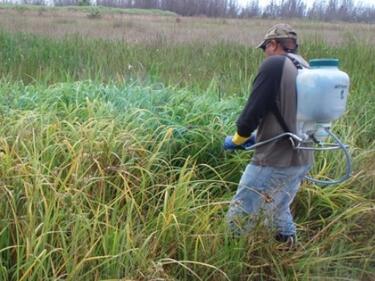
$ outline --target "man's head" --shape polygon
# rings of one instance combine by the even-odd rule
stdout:
[[[297,34],[293,28],[289,25],[280,23],[275,25],[268,30],[263,40],[257,47],[262,49],[266,54],[266,56],[277,55],[283,54],[288,52],[291,53],[296,53],[298,48],[297,39]]]

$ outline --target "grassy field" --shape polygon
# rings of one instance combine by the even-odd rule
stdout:
[[[59,9],[9,9],[4,6],[0,11],[0,257],[0,280],[215,280],[375,280],[375,101],[373,97],[375,93],[374,26],[337,23],[333,24],[291,21],[302,34],[301,54],[308,58],[335,57],[340,58],[341,68],[351,76],[351,88],[347,114],[335,124],[335,130],[350,147],[353,157],[353,176],[348,182],[322,189],[305,181],[293,205],[300,245],[292,252],[281,251],[268,232],[260,226],[246,238],[232,239],[225,225],[224,216],[241,174],[251,155],[245,152],[230,154],[222,150],[223,137],[235,131],[234,123],[249,93],[250,86],[263,55],[253,48],[273,21],[188,18],[143,14],[131,15],[99,9],[100,18],[90,18],[91,11]],[[318,155],[313,173],[317,177],[338,176],[344,171],[341,155]]]

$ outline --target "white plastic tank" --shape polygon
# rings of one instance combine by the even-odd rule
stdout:
[[[339,69],[339,59],[314,59],[309,61],[310,68],[300,70],[297,79],[297,132],[300,136],[312,134],[322,127],[329,127],[331,122],[339,118],[345,112],[347,99],[349,88],[349,76],[344,72]]]

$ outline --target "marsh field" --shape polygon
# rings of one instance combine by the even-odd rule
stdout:
[[[203,17],[188,18],[165,12],[82,7],[50,8],[2,5],[0,12],[0,280],[34,281],[61,280],[84,281],[137,280],[343,280],[370,281],[375,279],[375,26],[365,24],[329,23],[289,20],[300,34],[300,53],[306,58],[334,57],[340,59],[340,68],[349,74],[351,82],[347,113],[334,124],[334,130],[345,143],[349,144],[353,162],[353,174],[349,180],[338,185],[321,188],[309,182],[304,182],[293,204],[293,212],[298,229],[298,247],[292,251],[283,251],[261,224],[247,237],[233,240],[226,226],[224,217],[240,176],[251,156],[249,152],[224,153],[222,146],[224,136],[235,133],[235,121],[246,100],[263,54],[254,48],[269,27],[279,21],[260,19],[211,19]],[[317,153],[312,175],[320,179],[338,177],[344,173],[344,157],[339,153]]]

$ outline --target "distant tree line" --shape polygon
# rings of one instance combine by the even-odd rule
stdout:
[[[249,0],[245,7],[240,6],[236,0],[12,0],[29,4],[39,4],[53,1],[54,5],[97,5],[113,7],[130,8],[155,9],[167,10],[172,11],[183,16],[200,16],[217,17],[240,18],[305,18],[326,21],[339,21],[360,22],[375,23],[375,5],[367,6],[360,4],[356,6],[352,0],[315,0],[312,5],[307,6],[304,0],[272,0],[264,8],[260,5],[259,0]]]

